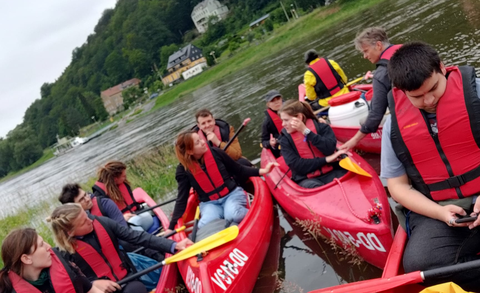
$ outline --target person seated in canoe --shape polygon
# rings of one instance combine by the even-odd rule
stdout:
[[[66,261],[58,254],[51,247],[33,228],[23,228],[11,231],[3,241],[1,249],[1,254],[4,266],[0,271],[0,292],[35,293],[35,292],[62,293],[101,293],[105,291],[99,289],[104,287],[119,288],[121,287],[114,282],[107,280],[101,280],[91,283],[80,271],[76,266]]]
[[[480,191],[480,123],[478,117],[480,110],[480,80],[476,77],[474,68],[469,66],[457,66],[445,67],[438,54],[431,46],[420,42],[414,42],[402,45],[391,57],[388,67],[389,75],[394,87],[388,96],[391,115],[388,116],[383,128],[381,156],[381,177],[385,178],[391,195],[404,208],[400,222],[410,236],[403,255],[403,265],[406,272],[422,271],[460,263],[479,258],[480,246],[479,219],[471,219],[466,223],[456,223],[457,219],[473,213],[480,214],[480,201],[476,198]],[[448,279],[461,286],[464,290],[480,292],[480,283],[478,279],[480,272],[478,267],[466,273],[450,275]]]
[[[143,227],[130,224],[128,225],[123,215],[115,203],[110,199],[106,197],[101,197],[97,199],[94,195],[86,192],[76,183],[70,183],[63,186],[59,199],[62,204],[73,203],[80,204],[86,212],[95,216],[104,216],[113,220],[122,226],[131,228],[140,231],[147,231],[149,227]],[[155,250],[149,249],[148,248],[140,251],[139,253],[161,262],[164,258],[164,255]],[[119,240],[119,243],[125,251],[130,252],[137,250],[139,246],[132,245],[127,242]],[[149,213],[142,213],[146,217],[151,217]]]
[[[192,188],[197,192],[200,203],[200,211],[201,217],[198,224],[199,229],[215,219],[224,219],[228,222],[235,223],[240,223],[248,211],[247,207],[247,199],[245,191],[240,187],[236,183],[233,179],[233,174],[241,174],[247,178],[254,176],[260,176],[269,173],[277,163],[269,163],[265,168],[259,169],[242,165],[236,162],[222,150],[216,147],[212,147],[208,144],[199,136],[197,132],[191,130],[180,133],[177,137],[175,147],[176,156],[180,162],[177,167],[175,176],[178,184],[178,196],[173,213],[169,228],[166,233],[172,232],[178,220],[183,214],[187,206],[190,190]]]
[[[283,104],[283,98],[279,91],[275,90],[270,90],[264,97],[267,106],[267,110],[265,112],[266,117],[262,125],[262,146],[271,150],[273,154],[276,158],[280,157],[280,152],[278,139],[283,128],[281,119],[278,113]]]
[[[343,70],[335,61],[324,58],[320,58],[318,54],[315,50],[311,49],[305,53],[305,62],[308,66],[308,68],[304,75],[304,82],[306,94],[306,99],[310,104],[314,111],[327,106],[328,106],[328,101],[332,98],[349,92],[347,85],[346,87],[347,78]]]
[[[133,264],[124,251],[120,249],[118,242],[122,240],[135,245],[139,245],[165,253],[173,253],[177,250],[182,250],[192,243],[188,238],[177,243],[172,240],[159,237],[143,232],[129,229],[108,218],[88,215],[79,204],[68,203],[54,209],[47,221],[51,223],[55,241],[64,258],[75,263],[90,281],[105,279],[113,281],[118,281],[135,271]],[[123,289],[123,293],[147,292],[145,286],[139,281],[130,281]],[[108,292],[113,292],[115,288],[109,287],[103,288]]]
[[[301,186],[307,188],[315,188],[326,184],[330,182],[335,178],[339,178],[345,174],[346,170],[340,168],[336,162],[342,154],[346,153],[346,150],[336,151],[336,145],[337,141],[332,129],[328,124],[319,122],[312,109],[308,103],[292,100],[288,100],[279,111],[283,126],[282,137],[280,141],[282,156],[292,172],[292,180]]]
[[[394,45],[390,43],[386,32],[383,28],[377,27],[371,27],[364,30],[358,34],[354,41],[356,49],[363,53],[363,58],[368,59],[371,63],[376,64],[376,70],[373,79],[373,95],[370,106],[370,110],[366,119],[362,124],[360,129],[353,137],[340,147],[340,149],[353,149],[366,135],[376,132],[383,121],[385,113],[387,109],[388,103],[387,95],[391,89],[391,82],[388,73],[387,67],[389,60],[393,54],[402,45]]]
[[[212,146],[222,149],[226,146],[227,142],[234,136],[235,132],[234,127],[230,125],[226,122],[220,119],[215,119],[212,113],[207,109],[202,109],[197,112],[195,116],[197,124],[192,129],[198,133],[203,140],[207,141]],[[246,158],[242,157],[242,150],[238,138],[235,138],[226,151],[226,152],[232,159],[240,164],[247,166],[253,166]]]
[[[127,166],[123,163],[119,161],[112,161],[105,164],[105,166],[100,168],[98,172],[98,180],[92,187],[93,194],[97,199],[97,201],[103,197],[107,197],[113,200],[122,213],[126,221],[133,226],[142,227],[142,229],[147,230],[153,225],[153,219],[147,212],[145,215],[139,214],[142,216],[135,216],[133,212],[140,210],[141,206],[134,198],[130,185],[127,179],[126,170]],[[101,204],[104,201],[100,201]]]

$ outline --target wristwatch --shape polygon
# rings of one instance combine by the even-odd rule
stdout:
[[[310,129],[306,128],[303,132],[304,136],[306,136],[312,131]]]

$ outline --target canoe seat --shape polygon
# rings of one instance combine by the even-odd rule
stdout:
[[[291,171],[285,161],[283,157],[284,156],[280,156],[280,157],[276,159],[277,163],[280,165],[279,167],[281,171],[284,175],[286,172],[288,177],[289,175],[290,179],[292,175]]]

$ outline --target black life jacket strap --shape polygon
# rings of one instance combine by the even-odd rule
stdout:
[[[480,166],[477,167],[463,174],[451,177],[447,179],[436,183],[428,184],[427,185],[430,191],[430,192],[443,190],[447,189],[460,187],[468,182],[478,178],[479,176],[480,178]]]

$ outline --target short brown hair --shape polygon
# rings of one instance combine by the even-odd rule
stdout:
[[[212,116],[213,119],[213,114],[207,109],[202,109],[198,111],[197,111],[195,115],[196,120],[198,123],[198,118],[201,117],[205,117]]]
[[[383,42],[384,46],[388,46],[390,44],[386,31],[381,27],[369,27],[358,33],[354,41],[355,47],[357,50],[361,51],[361,45],[364,44],[374,45],[377,41]]]
[[[79,195],[81,187],[76,183],[70,183],[63,186],[61,193],[58,199],[63,204],[70,203],[74,203],[74,199]]]

